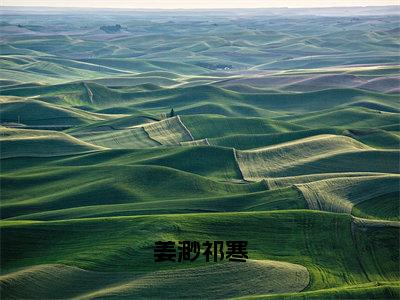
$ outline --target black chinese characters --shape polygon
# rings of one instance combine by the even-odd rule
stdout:
[[[221,261],[225,259],[235,262],[245,262],[248,258],[247,241],[225,241],[212,241],[214,242],[206,241],[201,244],[197,241],[179,241],[176,249],[174,241],[156,241],[154,249],[154,258],[155,262],[171,261],[172,262],[178,261],[179,262],[187,261],[192,262],[199,258],[201,253],[205,257],[205,261],[208,262],[212,260],[215,262]],[[202,252],[201,246],[203,246],[203,250]],[[227,252],[224,252],[225,248]],[[178,255],[176,254],[178,249]]]

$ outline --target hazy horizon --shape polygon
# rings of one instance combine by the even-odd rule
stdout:
[[[212,1],[208,0],[204,1],[197,0],[193,1],[174,0],[156,1],[150,2],[143,0],[130,1],[122,0],[115,1],[103,0],[94,0],[80,1],[76,0],[64,1],[57,1],[57,2],[46,0],[3,0],[1,6],[35,7],[84,8],[122,8],[145,9],[203,9],[256,8],[323,8],[346,7],[382,6],[399,5],[398,1],[385,0],[381,1],[373,0],[368,0],[348,1],[338,0],[324,1],[322,5],[320,1],[313,0],[301,1],[301,5],[298,1],[290,0],[280,0],[262,1],[250,0],[246,1],[242,0],[226,0]]]

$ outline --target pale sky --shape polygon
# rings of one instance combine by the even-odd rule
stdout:
[[[400,5],[400,0],[395,1],[391,0],[302,0],[216,0],[0,0],[1,6],[38,6],[61,7],[69,7],[124,8],[137,8],[160,9],[175,9],[179,8],[188,9],[205,8],[203,9],[222,8],[257,8],[280,7],[325,7],[360,6],[393,5]]]

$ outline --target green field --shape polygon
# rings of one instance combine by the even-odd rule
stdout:
[[[398,299],[400,295],[400,87],[398,7],[363,7],[347,9],[302,9],[179,11],[19,9],[3,6],[0,27],[0,231],[0,299]],[[248,260],[243,262],[205,260],[203,244],[198,260],[154,262],[154,246],[157,241],[238,241],[247,241]]]

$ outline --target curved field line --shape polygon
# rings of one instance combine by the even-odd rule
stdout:
[[[150,137],[163,145],[178,145],[182,142],[189,141],[194,141],[192,134],[190,132],[182,122],[178,116],[174,117],[168,118],[161,121],[149,123],[139,126],[133,126],[136,127],[140,127],[144,129]]]
[[[351,214],[354,205],[381,195],[400,190],[399,182],[400,176],[396,174],[384,174],[386,175],[356,177],[338,178],[325,179],[308,183],[298,184],[295,185],[302,193],[307,202],[310,209],[327,211],[341,213],[346,213]],[[369,191],[368,194],[364,192]]]
[[[234,159],[236,163],[238,169],[241,176],[244,181],[248,181],[247,180],[244,175],[240,166],[237,156],[237,150],[234,148],[232,148],[233,152]]]
[[[193,136],[190,131],[182,121],[179,115],[177,115],[177,118],[180,123],[181,123],[182,127],[186,130],[188,134],[191,138],[193,142],[195,140]]]

